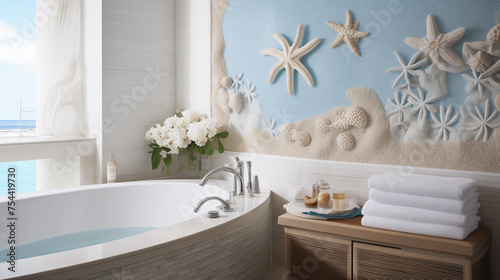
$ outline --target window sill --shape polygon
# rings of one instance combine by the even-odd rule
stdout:
[[[0,138],[0,162],[4,162],[30,160],[44,159],[63,158],[70,156],[88,156],[95,155],[95,148],[96,143],[94,138],[52,138],[24,137],[20,142],[18,137],[7,137],[5,138]]]

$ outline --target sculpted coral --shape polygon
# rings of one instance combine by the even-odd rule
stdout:
[[[337,144],[343,149],[347,151],[353,149],[355,144],[355,139],[351,133],[347,132],[342,132],[344,133],[339,134],[337,138]]]
[[[368,119],[366,114],[361,108],[354,106],[344,111],[340,111],[338,114],[341,119],[345,120],[346,124],[350,126],[354,126],[360,128],[365,128],[367,124]]]
[[[288,141],[293,142],[297,142],[302,146],[306,146],[310,145],[312,139],[311,138],[310,134],[306,132],[300,131],[296,129],[294,124],[290,123],[287,123],[283,125],[282,131],[283,135]]]
[[[332,122],[327,118],[323,118],[319,120],[319,128],[321,132],[326,134],[327,133],[333,130],[338,132],[345,131],[351,127],[351,126],[345,119],[341,119],[336,121],[332,124]]]

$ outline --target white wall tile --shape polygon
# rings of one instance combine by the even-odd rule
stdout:
[[[174,113],[176,100],[175,91],[176,81],[175,68],[175,44],[176,32],[175,23],[176,0],[150,0],[146,1],[134,0],[107,0],[102,2],[102,118],[112,123],[112,131],[103,131],[102,139],[102,163],[103,181],[105,181],[106,169],[106,162],[109,154],[114,153],[118,163],[118,181],[146,179],[161,176],[161,170],[151,171],[147,143],[144,139],[145,132],[154,124],[160,122]]]
[[[177,46],[176,59],[177,62],[176,77],[177,107],[184,109],[192,109],[210,115],[210,98],[211,82],[210,71],[211,13],[210,0],[177,0],[176,15],[176,42]]]

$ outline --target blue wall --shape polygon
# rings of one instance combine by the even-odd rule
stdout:
[[[426,15],[433,15],[441,32],[448,33],[460,27],[467,28],[464,37],[454,46],[454,50],[462,57],[462,43],[469,41],[485,41],[487,32],[496,24],[495,14],[500,6],[498,0],[418,0],[399,1],[363,0],[233,0],[224,15],[223,26],[224,39],[226,43],[225,56],[228,72],[231,77],[244,72],[242,80],[255,84],[258,99],[266,116],[277,121],[279,126],[285,122],[294,122],[326,112],[338,106],[353,106],[345,94],[348,89],[362,86],[372,88],[385,106],[388,98],[393,98],[396,90],[391,87],[399,72],[385,73],[389,68],[401,66],[393,52],[397,51],[408,62],[412,55],[419,51],[405,44],[405,37],[426,37]],[[295,93],[292,97],[287,93],[285,69],[281,71],[273,84],[267,82],[270,70],[278,60],[272,56],[260,56],[261,50],[268,48],[282,49],[273,37],[273,33],[280,33],[292,44],[299,24],[305,24],[305,33],[301,46],[315,38],[322,38],[321,43],[301,60],[314,77],[315,86],[311,88],[299,73],[295,71]],[[358,30],[371,32],[369,36],[361,39],[358,45],[362,57],[355,56],[345,43],[331,50],[330,45],[339,33],[327,26],[326,21],[344,24],[346,19],[346,10],[350,10],[355,22],[359,21]],[[448,73],[449,94],[435,103],[458,108],[464,105],[467,94],[465,90],[466,82],[460,74]]]

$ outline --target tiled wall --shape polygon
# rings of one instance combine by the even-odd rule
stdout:
[[[100,0],[102,5],[102,148],[98,174],[102,173],[102,182],[106,182],[106,164],[109,154],[113,152],[118,163],[118,181],[148,179],[162,176],[160,168],[152,172],[147,144],[144,138],[145,133],[154,123],[160,123],[166,118],[174,114],[174,108],[193,109],[210,115],[210,0],[151,0],[147,1],[133,0]],[[144,86],[145,79],[154,87]],[[156,86],[157,78],[162,79]],[[151,74],[159,71],[159,75]]]
[[[166,117],[174,114],[175,104],[175,41],[176,31],[175,26],[176,0],[151,0],[147,1],[127,0],[107,0],[102,2],[102,163],[103,181],[106,182],[106,164],[109,154],[113,153],[118,163],[117,176],[118,181],[136,180],[161,176],[161,170],[152,171],[148,151],[147,143],[144,138],[145,133],[153,124],[162,122]]]
[[[124,279],[146,280],[165,279],[264,279],[270,265],[271,244],[270,235],[270,218],[268,206],[247,214],[248,220],[231,229],[215,236],[179,249],[170,250],[168,246],[162,249],[167,253],[127,265],[73,279],[84,280],[97,279],[101,280]]]
[[[210,47],[211,35],[210,0],[176,0],[176,106],[183,109],[192,109],[203,113],[210,114],[210,90],[211,86],[210,67]]]

